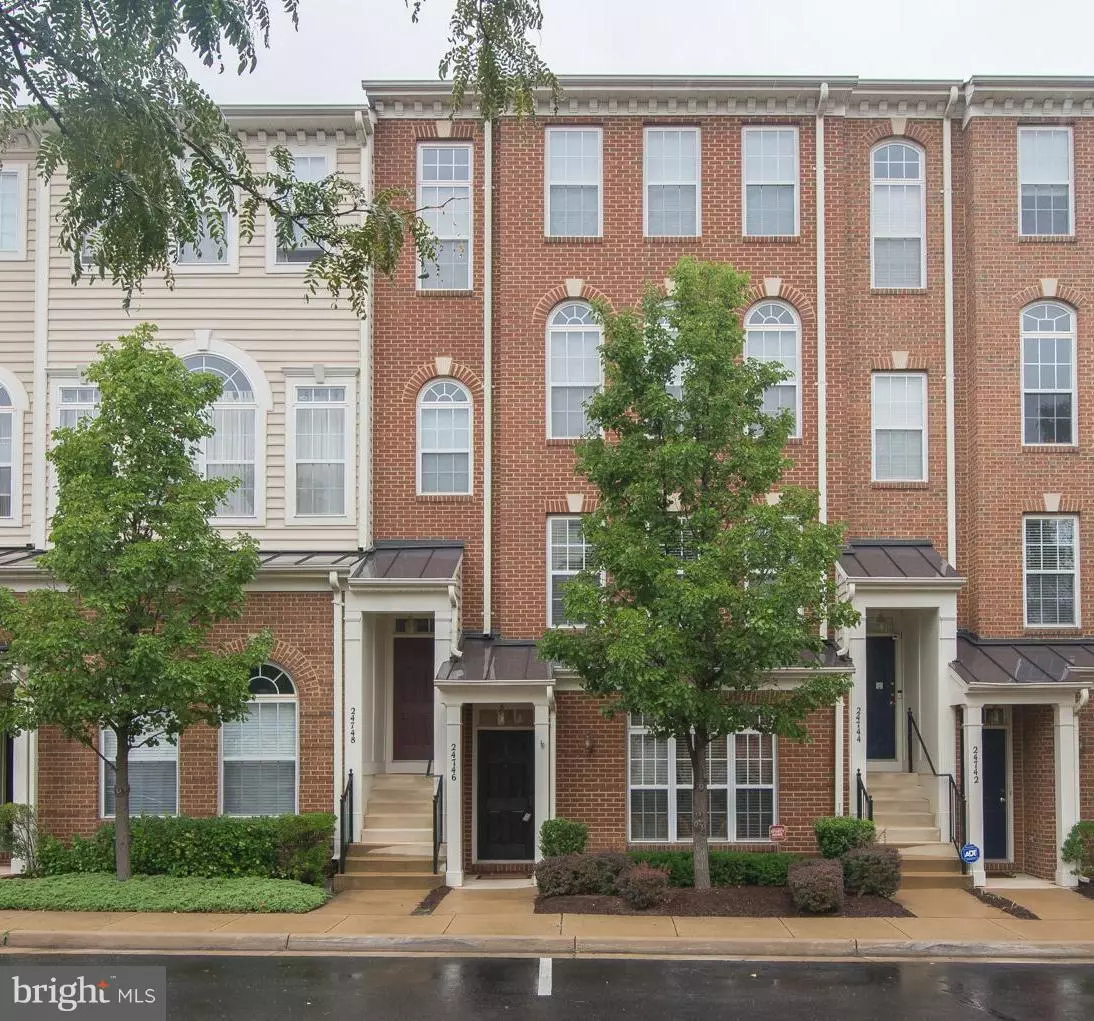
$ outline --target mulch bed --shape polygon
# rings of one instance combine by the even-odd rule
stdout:
[[[1076,888],[1077,893],[1088,898],[1094,899],[1094,882],[1088,881],[1086,882],[1080,882]]]
[[[1008,898],[979,888],[974,888],[967,891],[979,900],[1017,918],[1025,920],[1039,920],[1039,916],[1030,910]]]
[[[796,909],[787,887],[740,886],[736,887],[719,887],[706,891],[699,891],[692,888],[672,889],[666,902],[652,909],[636,910],[616,896],[579,896],[539,897],[535,905],[536,913],[631,915],[667,915],[701,917],[818,917]],[[878,896],[847,896],[842,913],[831,917],[915,917],[912,913],[897,902]]]

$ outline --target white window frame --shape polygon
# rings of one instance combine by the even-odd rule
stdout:
[[[648,734],[647,728],[628,716],[626,747],[627,771],[626,798],[626,825],[627,843],[631,845],[692,843],[691,836],[678,836],[678,789],[688,785],[678,784],[676,776],[676,738],[667,738],[667,838],[633,837],[631,795],[636,786],[632,783],[632,759],[630,745],[631,734]],[[770,843],[770,835],[760,837],[738,837],[736,830],[736,803],[737,793],[736,772],[736,740],[739,735],[747,736],[758,735],[758,731],[746,730],[717,739],[727,742],[727,838],[711,838],[711,843],[720,845],[751,844],[760,845]],[[779,824],[779,743],[776,735],[770,735],[772,748],[772,783],[740,785],[746,789],[772,789],[772,825]],[[641,790],[666,790],[665,784],[636,785]],[[724,789],[720,786],[708,789]]]
[[[425,286],[422,275],[425,270],[419,253],[416,257],[416,290],[425,293],[468,293],[474,290],[474,249],[473,242],[475,230],[474,219],[474,148],[471,143],[461,142],[448,142],[441,140],[430,140],[418,142],[416,154],[416,196],[419,210],[423,209],[425,204],[422,194],[423,188],[435,183],[443,184],[446,182],[425,182],[423,174],[423,154],[426,149],[455,148],[467,149],[468,155],[468,179],[466,183],[468,195],[467,203],[468,233],[466,238],[461,238],[454,235],[437,235],[438,241],[460,241],[467,245],[468,282],[466,287],[450,288],[434,288]],[[450,182],[455,184],[464,182]]]
[[[576,577],[579,572],[554,570],[552,563],[553,544],[552,539],[552,522],[565,522],[582,521],[585,516],[581,514],[555,514],[547,516],[546,537],[546,612],[547,628],[579,628],[583,625],[566,622],[555,623],[553,612],[553,581],[556,576],[564,576],[570,579]],[[588,558],[588,543],[583,538],[586,566]]]
[[[802,419],[802,332],[801,319],[794,307],[782,299],[763,299],[749,307],[744,317],[745,351],[748,352],[748,336],[750,332],[785,332],[785,328],[778,324],[761,324],[749,327],[748,322],[753,313],[763,305],[777,305],[788,311],[793,318],[796,337],[796,370],[793,376],[783,381],[779,386],[793,385],[795,389],[795,427],[788,438],[799,439],[803,436]],[[782,365],[781,359],[761,359],[765,361],[776,361]]]
[[[204,262],[184,262],[181,258],[181,247],[179,253],[180,257],[172,260],[172,271],[177,275],[196,275],[238,273],[239,267],[239,234],[237,213],[222,209],[225,234],[225,262],[210,263]],[[182,160],[181,171],[184,175],[188,173],[190,160]],[[240,197],[237,189],[235,193],[236,207],[238,211]]]
[[[165,746],[173,748],[174,752],[175,774],[175,811],[171,813],[163,813],[153,816],[159,818],[178,817],[181,813],[181,771],[179,767],[179,743],[172,745],[161,737],[157,747],[161,748]],[[116,818],[116,814],[106,814],[106,763],[102,755],[97,756],[99,763],[99,817],[104,820],[111,820]],[[141,750],[133,747],[130,751],[129,759],[130,769],[130,786],[132,791],[132,767],[134,763],[134,755]],[[105,729],[100,729],[98,746],[101,752],[105,749]],[[139,817],[130,812],[133,818]]]
[[[544,182],[544,236],[549,237],[580,239],[594,237],[603,237],[604,193],[603,129],[598,125],[553,126],[545,128],[544,143],[543,176]],[[598,176],[596,180],[576,181],[563,182],[568,185],[585,186],[596,186],[598,201],[597,229],[596,234],[553,234],[550,227],[551,217],[550,191],[552,182],[550,178],[550,161],[551,141],[552,135],[573,132],[595,132],[598,140]]]
[[[11,250],[0,250],[0,261],[25,261],[27,257],[27,242],[29,213],[28,200],[28,164],[23,162],[5,161],[0,166],[0,175],[14,174],[16,181],[16,196],[17,214],[15,248]]]
[[[556,330],[567,332],[583,332],[594,327],[600,335],[599,352],[603,346],[603,326],[598,322],[594,322],[593,326],[562,324],[557,327],[553,325],[553,319],[560,309],[568,305],[580,305],[593,312],[592,308],[588,302],[582,299],[568,299],[555,305],[548,314],[545,339],[546,407],[546,435],[549,440],[559,440],[576,441],[582,439],[584,435],[554,435],[553,430],[552,405],[552,394],[555,387],[552,376],[552,356],[551,349],[552,333]],[[603,359],[602,354],[598,359],[598,378],[595,391],[602,389],[604,380]],[[573,384],[559,383],[558,388],[570,388]]]
[[[279,262],[277,258],[278,251],[275,227],[271,213],[267,210],[264,215],[265,219],[267,271],[273,273],[282,273],[294,275],[304,275],[311,264],[306,262]],[[326,161],[327,172],[325,176],[329,176],[337,171],[337,148],[333,146],[284,146],[295,157],[323,157]],[[267,172],[277,172],[278,168],[271,155],[267,153]]]
[[[457,379],[446,376],[432,378],[425,383],[418,393],[415,404],[416,484],[416,495],[427,497],[469,496],[474,494],[474,475],[475,471],[474,448],[474,402],[469,387]],[[437,383],[448,383],[461,389],[467,395],[468,431],[468,447],[466,451],[468,458],[468,488],[464,491],[424,491],[422,486],[423,468],[423,455],[427,453],[463,453],[463,450],[424,450],[422,444],[422,422],[423,400],[430,388]]]
[[[774,125],[747,125],[741,128],[741,236],[754,238],[777,237],[800,237],[801,231],[800,219],[801,179],[800,134],[797,125]],[[746,163],[747,138],[751,134],[756,134],[792,131],[794,139],[794,181],[748,181]],[[755,185],[769,184],[783,186],[792,183],[794,198],[794,225],[793,232],[789,234],[753,234],[748,231],[748,208],[747,189],[750,184]]]
[[[0,407],[0,414],[11,414],[11,439],[12,447],[11,474],[11,514],[6,517],[0,517],[0,529],[21,527],[23,523],[24,495],[23,490],[25,453],[24,448],[24,418],[29,408],[28,400],[25,388],[14,374],[0,367],[0,386],[6,391],[10,401],[10,406]]]
[[[49,439],[49,446],[53,444],[53,432],[62,427],[61,417],[64,411],[70,409],[95,408],[95,415],[101,402],[97,384],[86,381],[78,370],[63,370],[56,373],[51,386],[52,405],[50,417],[52,424]],[[51,517],[56,512],[58,500],[58,480],[54,466],[50,463],[47,468],[49,483],[47,487],[47,516]],[[97,399],[92,404],[68,402],[63,400],[63,391],[70,389],[95,390]]]
[[[643,229],[645,237],[674,238],[674,237],[697,238],[702,236],[702,140],[701,129],[697,126],[676,126],[669,124],[645,126],[643,134]],[[689,133],[695,135],[696,147],[696,172],[694,180],[685,180],[649,182],[649,139],[651,132],[674,132],[680,134]],[[696,197],[696,229],[694,234],[651,234],[649,227],[649,197],[651,185],[660,186],[694,186]]]
[[[327,371],[323,382],[286,373],[287,406],[286,437],[286,524],[301,525],[310,524],[321,525],[344,524],[354,520],[356,480],[355,468],[356,402],[353,376],[336,376]],[[344,504],[342,513],[330,514],[303,514],[298,511],[297,502],[298,435],[297,412],[301,407],[343,410],[345,418],[343,453],[344,475]],[[345,394],[344,401],[316,402],[300,402],[299,389],[328,388],[343,388]],[[331,460],[317,463],[336,463]]]
[[[1018,125],[1016,158],[1018,234],[1023,237],[1040,238],[1062,238],[1075,236],[1075,200],[1074,145],[1073,131],[1070,125],[1056,124],[1043,124],[1039,125]],[[1025,234],[1022,225],[1022,194],[1021,157],[1022,135],[1044,131],[1066,131],[1068,140],[1068,231],[1064,234]]]
[[[928,444],[929,406],[929,380],[926,372],[908,371],[871,372],[871,480],[880,484],[895,483],[922,483],[929,481],[929,448]],[[877,437],[878,433],[876,383],[880,378],[898,378],[905,379],[916,376],[922,380],[923,407],[922,442],[922,472],[920,477],[912,478],[907,477],[897,478],[878,478],[877,471],[878,458]]]
[[[1025,629],[1058,631],[1063,630],[1079,630],[1082,626],[1081,552],[1080,517],[1075,514],[1061,514],[1023,514],[1021,521],[1022,580],[1023,625]],[[1075,620],[1070,623],[1031,623],[1029,617],[1029,608],[1027,583],[1030,572],[1028,564],[1028,549],[1026,539],[1026,523],[1032,520],[1069,520],[1073,523],[1074,545],[1074,568],[1073,572],[1040,570],[1031,572],[1038,575],[1051,574],[1072,574],[1075,612]]]
[[[869,248],[871,289],[882,290],[899,290],[922,291],[927,289],[927,218],[926,151],[922,146],[906,137],[888,137],[871,146],[869,153]],[[905,183],[918,183],[920,190],[920,281],[917,287],[884,285],[879,285],[876,280],[875,242],[878,238],[875,229],[873,211],[875,185],[886,184],[891,181],[901,181]],[[874,179],[874,153],[890,145],[903,145],[918,151],[920,160],[920,177],[915,181],[906,178],[894,179]],[[887,240],[902,236],[886,235]]]
[[[1019,411],[1021,444],[1026,447],[1053,449],[1065,449],[1078,446],[1077,325],[1077,311],[1070,306],[1056,299],[1042,299],[1025,305],[1019,314],[1019,325],[1020,347],[1019,355],[1020,387],[1020,404]],[[1071,347],[1071,390],[1056,389],[1052,390],[1028,389],[1025,384],[1025,347],[1027,339],[1069,339]],[[1028,394],[1069,392],[1071,397],[1071,443],[1027,442],[1025,438],[1026,415],[1025,410],[1025,399]],[[1069,332],[1027,332],[1024,328],[1024,317],[1028,309],[1038,305],[1054,305],[1066,310],[1070,317],[1071,327]]]

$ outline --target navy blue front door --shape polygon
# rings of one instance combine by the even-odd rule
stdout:
[[[1009,826],[1007,796],[1007,731],[1002,728],[984,728],[982,732],[983,751],[982,757],[983,824],[984,839],[983,858],[989,860],[1008,860],[1008,836]]]
[[[892,760],[897,758],[895,640],[891,637],[868,637],[866,653],[867,697],[867,759]]]

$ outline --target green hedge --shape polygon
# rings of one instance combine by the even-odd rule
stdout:
[[[735,886],[739,885],[786,886],[788,867],[801,855],[779,852],[743,852],[710,850],[711,882],[713,886]],[[668,872],[670,885],[674,887],[690,887],[694,885],[693,859],[690,851],[667,851],[631,851],[629,857],[638,862],[644,862]]]
[[[246,818],[228,817],[193,818],[184,816],[166,817],[141,816],[132,820],[131,867],[135,875],[215,878],[251,877],[294,880],[322,886],[329,869],[333,847],[334,817],[330,812],[309,814]],[[44,835],[39,847],[39,869],[42,875],[113,872],[114,868],[114,824],[102,826],[91,838],[74,837],[69,844]]]
[[[819,818],[814,821],[814,829],[818,847],[823,857],[831,859],[839,858],[854,848],[863,847],[873,843],[876,837],[876,828],[873,820],[850,817],[836,816]]]
[[[1073,865],[1078,875],[1085,878],[1094,878],[1094,821],[1084,820],[1075,824],[1069,834],[1062,847],[1062,859],[1065,863]]]

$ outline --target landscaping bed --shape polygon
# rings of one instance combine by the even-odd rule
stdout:
[[[213,879],[165,876],[137,876],[120,884],[112,874],[83,873],[31,878],[15,878],[0,884],[0,910],[83,911],[269,913],[304,913],[321,906],[329,898],[321,888],[296,881],[250,877]]]
[[[772,886],[727,886],[701,891],[690,888],[672,888],[664,902],[652,908],[641,910],[630,907],[621,897],[597,895],[539,897],[535,905],[536,913],[632,915],[665,915],[705,917],[914,917],[911,912],[898,903],[883,897],[868,895],[847,897],[840,912],[830,915],[817,915],[796,909],[789,888]]]

